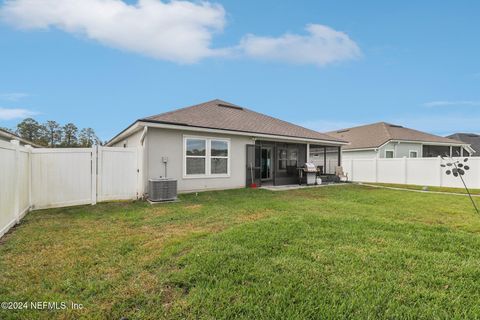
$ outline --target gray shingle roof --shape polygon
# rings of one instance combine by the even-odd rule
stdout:
[[[421,142],[438,143],[445,143],[460,144],[463,142],[456,140],[442,137],[412,129],[402,127],[402,126],[381,122],[329,132],[327,134],[343,140],[349,141],[351,143],[343,148],[347,150],[351,149],[376,148],[391,140],[417,141]]]
[[[345,142],[340,139],[278,119],[235,105],[231,103],[216,99],[214,100],[188,107],[140,119],[140,121],[154,122],[189,126],[216,129],[244,132],[261,134],[276,135],[290,137],[323,140],[335,142]]]
[[[470,144],[472,148],[475,152],[474,156],[480,156],[480,136],[479,134],[467,133],[456,133],[447,137],[452,139],[459,140],[465,143]]]

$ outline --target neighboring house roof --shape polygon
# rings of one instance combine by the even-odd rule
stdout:
[[[412,129],[384,122],[376,123],[328,132],[327,134],[343,140],[349,141],[351,143],[343,148],[346,150],[357,149],[367,149],[378,148],[387,142],[392,140],[397,141],[412,141],[424,143],[455,144],[453,145],[464,144],[463,142],[456,140],[442,137]]]
[[[479,134],[469,133],[456,133],[446,137],[453,139],[461,141],[465,143],[470,144],[471,148],[474,150],[476,155],[480,155],[480,136]]]
[[[147,122],[179,125],[184,126],[240,132],[256,134],[261,134],[290,137],[308,139],[328,141],[336,143],[347,143],[340,139],[278,119],[251,110],[231,103],[217,99],[192,106],[171,111],[137,120],[141,122]],[[114,137],[109,143],[118,138]]]
[[[7,141],[13,140],[17,140],[23,145],[30,145],[33,147],[40,147],[40,146],[28,140],[21,137],[14,133],[0,128],[0,138],[2,138]]]

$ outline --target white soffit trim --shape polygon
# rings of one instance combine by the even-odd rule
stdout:
[[[342,149],[342,152],[348,152],[363,151],[367,151],[371,150],[375,151],[379,148],[358,148],[356,149]]]

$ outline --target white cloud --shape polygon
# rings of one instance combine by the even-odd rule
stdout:
[[[300,35],[287,33],[279,37],[263,37],[250,34],[246,36],[242,39],[239,47],[243,52],[247,56],[260,59],[281,61],[298,64],[312,64],[320,66],[344,60],[354,59],[361,56],[361,51],[357,44],[344,32],[337,31],[327,26],[316,24],[311,24],[306,27],[308,35]]]
[[[69,33],[81,35],[111,47],[138,53],[159,59],[182,63],[193,63],[208,57],[227,56],[247,57],[259,59],[274,60],[298,64],[310,64],[321,66],[339,61],[353,59],[361,56],[361,51],[355,42],[346,34],[320,24],[311,24],[306,27],[307,35],[300,35],[287,33],[279,37],[267,37],[250,34],[242,38],[239,45],[223,48],[212,48],[212,43],[215,33],[223,31],[226,21],[226,14],[223,6],[205,1],[200,2],[178,1],[164,2],[160,0],[140,0],[132,5],[120,0],[5,0],[0,10],[0,18],[8,24],[23,29],[46,29],[54,27]]]
[[[470,101],[465,100],[461,101],[433,101],[422,104],[427,107],[442,107],[461,106],[480,106],[480,101]]]
[[[17,101],[28,96],[28,94],[24,93],[0,93],[0,100],[15,101]]]
[[[165,3],[158,0],[140,0],[134,6],[118,0],[6,0],[0,12],[1,18],[8,23],[19,28],[28,29],[46,29],[54,27],[73,34],[80,34],[109,46],[151,56],[155,58],[173,61],[181,63],[192,63],[207,57],[225,54],[224,50],[210,49],[212,38],[214,32],[223,30],[225,23],[225,11],[221,5],[204,2],[173,1]]]
[[[12,108],[14,109],[5,108],[1,108],[0,106],[0,120],[6,120],[21,119],[25,118],[30,117],[37,114],[37,113],[26,109]]]

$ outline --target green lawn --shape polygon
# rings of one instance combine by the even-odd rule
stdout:
[[[428,186],[426,191],[442,192],[451,193],[458,193],[467,194],[466,189],[462,188],[442,187]],[[415,185],[400,184],[380,183],[366,183],[368,184],[382,186],[398,188],[401,188],[413,190],[423,190],[425,186]],[[476,195],[480,195],[480,189],[469,189],[470,193]]]
[[[144,202],[115,203],[31,212],[0,244],[0,301],[61,301],[81,303],[83,310],[39,311],[20,311],[0,310],[0,319],[37,318],[135,319],[220,318],[282,319],[297,318],[378,318],[385,319],[480,318],[480,216],[476,215],[467,197],[388,190],[351,185],[280,192],[247,189],[183,195],[178,203],[151,206]]]

